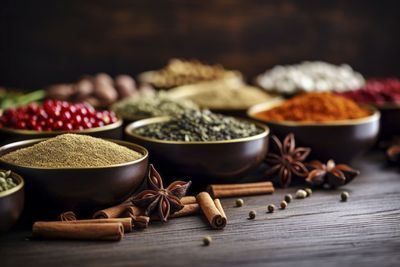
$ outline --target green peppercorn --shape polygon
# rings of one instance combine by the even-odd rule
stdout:
[[[345,191],[343,191],[340,196],[341,196],[341,200],[342,202],[346,202],[349,197],[349,193]]]
[[[307,192],[301,189],[300,189],[298,190],[297,190],[296,194],[296,198],[301,199],[303,199],[307,197]]]
[[[286,201],[284,200],[282,201],[281,201],[280,205],[281,209],[285,209],[287,206],[288,205]]]
[[[245,204],[244,203],[243,199],[239,199],[241,198],[237,199],[236,200],[236,205],[237,207],[241,207]]]
[[[306,188],[303,190],[307,193],[306,197],[307,197],[311,196],[312,192],[312,189],[310,188]]]
[[[285,194],[284,200],[288,203],[290,203],[291,202],[293,198],[291,194],[287,194],[286,196]]]
[[[249,219],[255,219],[256,215],[256,211],[252,210],[249,212]]]
[[[203,245],[205,246],[209,246],[211,244],[212,240],[211,236],[204,236],[203,239]]]
[[[275,205],[273,204],[269,204],[267,208],[269,213],[273,213],[275,209]]]

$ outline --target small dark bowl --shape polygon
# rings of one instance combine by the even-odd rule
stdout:
[[[145,156],[137,160],[125,163],[103,167],[73,168],[45,168],[25,167],[8,163],[4,161],[0,158],[0,166],[5,169],[9,169],[18,173],[24,176],[26,182],[27,204],[35,204],[30,206],[38,206],[44,208],[50,206],[49,211],[82,210],[88,210],[100,207],[109,206],[120,202],[124,200],[136,190],[142,183],[146,173],[148,165],[148,151],[144,148],[138,145],[123,141],[109,139],[110,141],[138,152]],[[12,151],[31,146],[48,138],[16,142],[9,144],[0,148],[0,157]]]
[[[283,101],[275,101],[275,102],[259,104],[254,106],[247,111],[249,117],[262,122],[269,126],[272,133],[281,138],[290,133],[294,134],[298,145],[312,148],[312,153],[311,158],[315,158],[324,161],[332,159],[339,163],[349,163],[356,157],[371,148],[375,143],[378,137],[380,121],[380,113],[375,108],[367,107],[372,110],[372,115],[365,118],[350,120],[317,123],[309,122],[300,122],[284,121],[280,122],[268,121],[264,121],[256,117],[255,114],[272,108],[280,105]]]
[[[381,123],[379,137],[380,140],[387,141],[391,140],[392,138],[396,136],[400,136],[400,104],[385,104],[383,105],[373,105],[380,111],[381,115]]]
[[[263,132],[257,135],[245,138],[221,141],[197,142],[171,141],[167,141],[144,137],[136,134],[134,130],[149,124],[160,123],[170,120],[170,117],[156,117],[135,122],[129,125],[125,129],[126,138],[149,149],[152,162],[157,166],[165,170],[173,170],[180,174],[186,175],[189,179],[199,178],[203,180],[220,179],[231,182],[242,177],[253,170],[258,167],[266,155],[268,147],[268,140],[269,128],[262,124],[256,123]]]
[[[12,227],[20,216],[24,207],[24,182],[23,178],[16,173],[12,172],[11,177],[17,184],[17,186],[6,191],[0,192],[0,233],[4,233]]]
[[[45,138],[54,137],[62,134],[69,133],[89,135],[95,137],[113,139],[122,139],[122,135],[123,131],[122,129],[123,121],[120,119],[114,123],[100,127],[93,128],[89,129],[72,131],[39,131],[18,129],[4,128],[0,128],[0,145],[3,145],[14,142],[31,139]]]

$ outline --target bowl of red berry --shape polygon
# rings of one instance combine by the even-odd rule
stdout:
[[[101,138],[122,139],[122,120],[117,117],[114,112],[106,110],[100,111],[96,110],[89,103],[72,103],[64,101],[54,100],[45,100],[42,104],[36,103],[31,103],[25,106],[6,109],[0,112],[0,144],[6,144],[12,142],[29,139],[52,137],[60,134],[73,132],[79,134],[85,134]]]

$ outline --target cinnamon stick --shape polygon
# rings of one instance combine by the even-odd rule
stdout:
[[[72,211],[68,211],[63,213],[62,213],[58,216],[58,220],[61,221],[72,221],[77,220],[76,214]]]
[[[209,185],[207,191],[215,198],[231,197],[238,196],[244,196],[264,194],[270,194],[274,192],[274,188],[272,182],[258,182],[254,183],[230,184],[219,184]]]
[[[37,238],[50,239],[63,239],[86,240],[120,241],[124,234],[124,228],[122,223],[86,223],[52,222],[35,222],[32,229],[32,233],[33,237]]]
[[[198,212],[200,209],[200,208],[199,204],[195,203],[191,203],[193,204],[185,204],[183,208],[180,210],[176,212],[169,216],[171,218],[177,218],[181,217],[188,216],[198,213]]]
[[[222,229],[226,226],[227,220],[226,218],[217,207],[215,203],[212,199],[208,192],[200,192],[196,197],[197,202],[198,202],[200,207],[207,218],[212,228],[217,229]]]
[[[138,216],[143,215],[143,211],[138,207],[132,204],[130,206],[126,207],[126,208],[123,214],[127,215],[128,217],[133,216]]]
[[[144,229],[142,228],[147,228],[150,221],[150,218],[147,216],[137,216],[133,215],[131,216],[132,222],[135,228]]]
[[[104,218],[117,218],[121,216],[126,210],[129,207],[133,205],[133,204],[128,202],[124,202],[124,203],[105,209],[97,211],[98,212],[94,213],[93,218],[97,219]]]
[[[120,223],[122,224],[124,228],[124,232],[132,232],[132,227],[133,223],[132,222],[132,218],[126,217],[128,218],[117,218],[97,219],[91,219],[81,220],[69,221],[65,221],[62,223],[79,224],[91,224],[110,223]]]
[[[219,199],[214,199],[214,202],[217,208],[220,212],[222,217],[225,218],[226,221],[227,219],[225,212]]]
[[[196,198],[195,196],[185,196],[180,199],[181,203],[181,204],[185,205],[188,204],[193,204],[197,203]]]

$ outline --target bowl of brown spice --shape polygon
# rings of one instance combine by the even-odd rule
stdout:
[[[19,173],[25,177],[28,205],[34,208],[34,215],[40,210],[56,211],[73,210],[88,210],[121,202],[131,195],[142,184],[148,165],[148,153],[146,149],[138,145],[123,141],[115,140],[105,140],[84,135],[66,134],[51,138],[36,139],[17,142],[6,145],[0,148],[0,166]]]
[[[213,113],[207,110],[202,111],[188,111],[177,117],[158,117],[137,121],[127,126],[125,132],[128,139],[149,149],[151,159],[162,171],[172,171],[189,177],[194,183],[207,182],[213,179],[224,181],[236,181],[258,167],[266,155],[268,148],[268,142],[269,128],[259,123]]]
[[[5,232],[17,221],[21,214],[24,206],[24,182],[23,178],[19,175],[13,172],[0,169],[0,233]]]
[[[373,107],[360,105],[349,99],[329,93],[305,93],[285,101],[282,100],[256,105],[248,110],[248,116],[258,121],[263,122],[271,128],[271,132],[281,138],[290,133],[295,134],[297,142],[302,146],[310,147],[312,150],[312,156],[322,160],[328,160],[332,158],[338,161],[345,162],[349,162],[362,153],[369,149],[375,144],[379,132],[380,118],[380,112]]]

